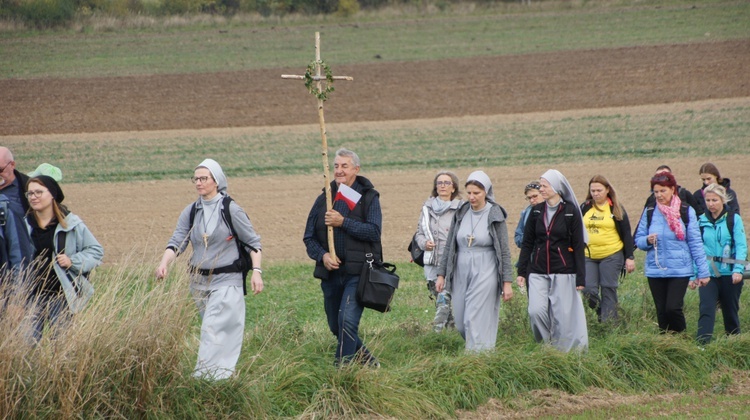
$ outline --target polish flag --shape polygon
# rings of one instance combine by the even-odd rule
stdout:
[[[355,190],[348,186],[342,183],[343,184],[339,184],[337,193],[334,201],[343,200],[347,205],[350,210],[353,210],[356,205],[361,198],[361,194]]]

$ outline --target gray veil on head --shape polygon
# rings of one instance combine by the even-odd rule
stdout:
[[[483,185],[486,195],[487,201],[495,202],[494,194],[492,184],[490,177],[483,171],[479,170],[473,172],[469,175],[467,179],[467,183],[470,181],[474,181],[478,182]]]
[[[549,169],[540,177],[546,180],[557,193],[565,202],[574,204],[575,208],[576,208],[583,225],[583,221],[579,206],[579,203],[575,195],[572,187],[565,176],[557,170],[553,169]],[[588,244],[588,231],[584,228],[583,230],[584,242]]]
[[[228,186],[227,179],[221,167],[215,160],[208,158],[199,164],[195,169],[203,167],[209,170],[217,184],[219,193],[226,193]]]

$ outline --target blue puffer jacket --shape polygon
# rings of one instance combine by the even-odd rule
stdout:
[[[708,211],[699,217],[699,223],[702,233],[705,254],[709,257],[721,257],[725,246],[730,244],[731,240],[731,236],[728,230],[727,221],[727,213],[725,210],[715,221]],[[731,258],[739,260],[746,260],[748,250],[744,227],[741,217],[737,214],[733,214],[734,218],[734,245],[731,251]],[[728,276],[735,272],[742,274],[744,271],[744,264],[730,264],[722,269],[723,264],[715,262],[711,265],[719,270],[721,276]],[[718,277],[712,267],[711,274],[712,277]]]
[[[698,278],[709,278],[708,266],[701,238],[699,226],[694,209],[689,207],[689,222],[687,227],[685,240],[679,240],[669,227],[666,219],[658,208],[654,208],[651,225],[647,226],[647,212],[643,211],[635,236],[635,243],[638,248],[647,252],[645,264],[645,271],[646,277],[657,278],[692,277],[694,273],[694,263],[697,268]],[[647,237],[651,234],[657,234],[657,249],[647,242]],[[657,251],[659,267],[656,263]]]

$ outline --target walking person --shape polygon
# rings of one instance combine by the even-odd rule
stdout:
[[[52,177],[41,175],[29,179],[25,187],[30,209],[26,218],[31,240],[35,249],[29,288],[30,300],[34,307],[32,338],[36,341],[40,340],[45,326],[52,328],[63,326],[71,319],[72,315],[81,311],[95,292],[88,279],[89,273],[101,264],[104,252],[102,247],[80,217],[70,212],[63,203],[65,196],[59,185]]]
[[[488,175],[481,171],[475,171],[469,175],[465,186],[468,202],[462,204],[455,214],[437,272],[436,290],[440,293],[446,290],[451,292],[456,329],[466,341],[466,351],[477,352],[494,349],[496,343],[501,296],[505,302],[512,298],[512,271],[505,209],[495,202],[491,181]]]
[[[460,198],[458,179],[457,175],[449,171],[441,171],[434,177],[431,196],[425,201],[420,216],[416,236],[417,243],[420,249],[427,251],[424,266],[424,274],[427,281],[427,288],[435,302],[436,311],[433,323],[433,330],[439,333],[447,327],[455,326],[451,303],[451,294],[446,290],[438,293],[435,287],[439,261],[444,252],[446,242],[453,218],[456,211],[463,202]]]
[[[739,214],[735,213],[728,204],[733,198],[722,185],[714,183],[705,187],[702,192],[707,211],[698,219],[702,235],[704,250],[709,261],[710,281],[699,289],[700,301],[700,314],[698,322],[697,339],[701,344],[707,344],[712,340],[717,306],[717,300],[720,304],[723,317],[725,334],[731,335],[740,333],[739,302],[744,283],[743,275],[748,254],[747,242],[744,226]],[[695,288],[695,283],[690,287]]]
[[[533,335],[537,342],[549,343],[562,352],[588,349],[588,331],[581,297],[577,291],[583,290],[585,283],[585,257],[584,250],[587,238],[578,204],[574,192],[567,179],[559,171],[550,169],[540,177],[540,192],[544,201],[533,207],[526,224],[521,252],[519,259],[517,283],[521,288],[528,283],[529,303],[528,309]]]
[[[540,186],[539,182],[535,180],[530,182],[525,186],[524,193],[525,198],[528,204],[522,211],[516,228],[514,234],[514,242],[519,249],[522,247],[524,230],[526,222],[531,211],[531,209],[542,201],[541,195],[539,191],[540,190]]]
[[[588,245],[585,250],[586,256],[586,284],[583,293],[588,302],[590,308],[595,309],[600,322],[617,321],[618,299],[617,290],[622,272],[631,273],[635,270],[633,239],[629,219],[624,207],[620,203],[614,188],[603,175],[595,175],[589,182],[589,188],[585,202],[581,206],[584,225],[589,237]]]
[[[180,215],[175,229],[156,271],[156,278],[161,279],[166,277],[170,266],[177,256],[185,251],[189,243],[192,247],[193,252],[190,258],[190,290],[202,319],[198,357],[193,376],[213,380],[227,379],[234,373],[241,351],[245,325],[245,282],[243,271],[247,269],[240,252],[248,252],[252,261],[251,290],[255,296],[263,291],[261,246],[260,239],[244,210],[227,195],[228,186],[227,179],[220,165],[212,159],[206,159],[194,169],[192,180],[199,196],[197,201],[186,206]]]
[[[659,173],[652,178],[650,182],[656,203],[655,207],[647,208],[641,216],[634,238],[638,248],[647,252],[645,264],[645,272],[654,302],[657,314],[658,325],[661,332],[682,332],[687,328],[683,310],[684,298],[690,278],[694,275],[694,263],[697,268],[697,279],[695,285],[701,287],[706,285],[709,281],[708,267],[695,211],[692,207],[682,202],[677,192],[677,182],[671,173]]]
[[[695,191],[694,195],[694,199],[697,216],[699,217],[707,211],[707,207],[705,199],[705,191],[706,187],[712,184],[717,184],[723,186],[728,197],[733,198],[725,204],[736,214],[740,214],[739,202],[735,191],[730,188],[731,182],[729,178],[722,177],[717,167],[711,163],[704,163],[698,170],[702,183],[701,189]]]
[[[330,185],[332,197],[343,196],[334,201],[332,210],[327,210],[325,192],[320,194],[313,205],[308,216],[303,239],[309,257],[315,261],[314,277],[320,279],[329,329],[338,340],[333,360],[335,366],[358,364],[379,368],[379,362],[370,352],[359,337],[359,324],[364,309],[355,297],[360,275],[368,253],[377,261],[382,261],[381,233],[382,229],[382,215],[378,193],[368,179],[360,175],[360,158],[353,151],[342,148],[337,151],[334,161],[334,180]],[[328,226],[333,226],[335,258],[330,252],[327,237]]]

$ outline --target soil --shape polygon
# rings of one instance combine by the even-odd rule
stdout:
[[[568,116],[643,113],[750,106],[750,39],[724,42],[623,48],[424,62],[388,62],[336,68],[338,73],[354,76],[355,82],[338,82],[335,99],[326,104],[326,124],[334,127],[400,125],[416,128],[428,127],[438,119],[467,119],[479,125],[506,121],[550,120]],[[318,130],[311,98],[299,82],[279,79],[281,74],[299,72],[299,68],[255,71],[181,75],[153,75],[109,78],[0,80],[0,136],[28,136],[29,141],[42,141],[46,138],[85,138],[89,132],[110,140],[169,135],[162,130],[250,131],[279,125],[289,130]],[[115,265],[133,262],[151,262],[160,256],[182,209],[196,197],[189,184],[173,181],[65,185],[66,202],[89,225],[106,250],[106,264]],[[309,262],[301,240],[308,210],[320,190],[320,178],[307,175],[230,179],[233,195],[245,208],[263,238],[264,263],[283,261]],[[750,208],[750,167],[746,154],[686,157],[667,162],[654,158],[629,161],[595,161],[561,162],[557,167],[571,180],[580,200],[584,197],[588,178],[599,172],[609,177],[634,220],[648,194],[648,179],[658,164],[669,163],[683,185],[694,191],[700,184],[697,167],[710,159],[732,180],[742,208]],[[429,192],[435,170],[367,172],[367,156],[363,156],[363,175],[369,177],[381,193],[384,219],[384,254],[391,261],[408,260],[406,247],[415,228],[421,203]],[[485,168],[495,183],[495,195],[509,212],[511,234],[523,206],[523,186],[549,168],[540,165]],[[619,397],[594,391],[589,395],[573,396],[543,390],[529,396],[539,408],[522,413],[535,416],[573,414],[583,407],[611,407],[619,403],[638,404],[638,397]],[[521,412],[494,402],[474,413],[458,414],[465,418],[496,418],[521,416]],[[453,168],[463,180],[474,168]],[[747,393],[748,378],[744,378],[741,391]],[[569,402],[569,408],[557,409],[560,402]]]

